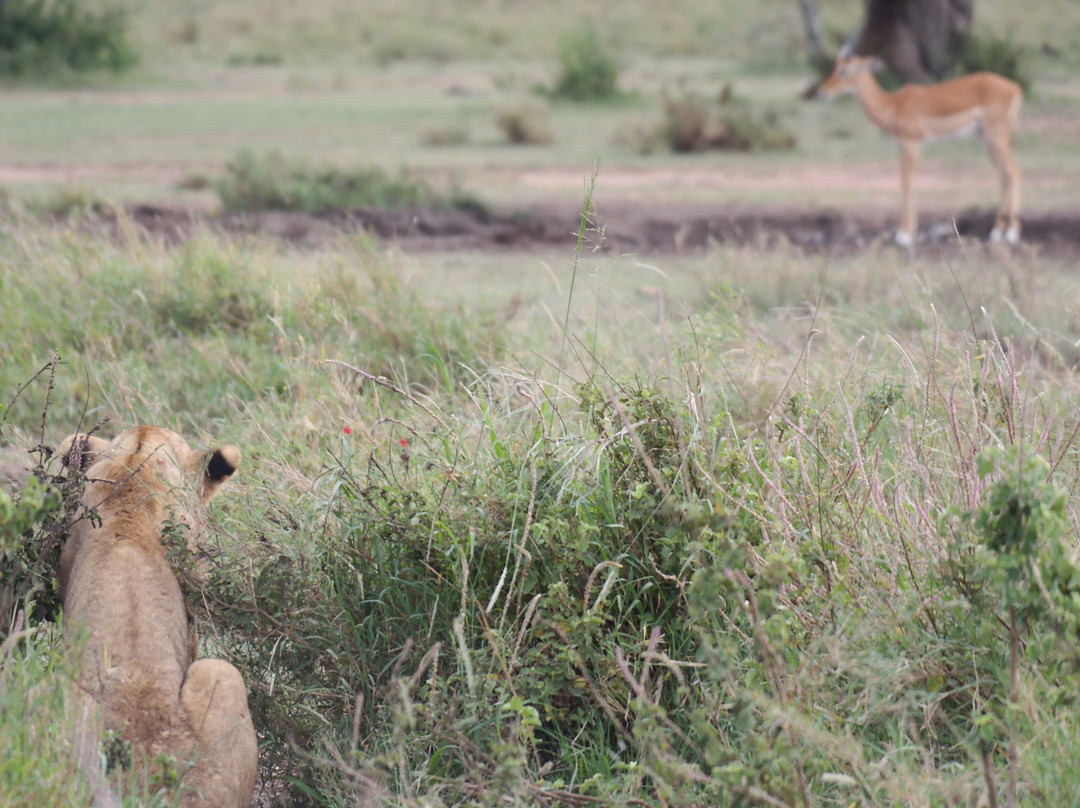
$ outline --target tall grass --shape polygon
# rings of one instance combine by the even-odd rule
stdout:
[[[360,241],[306,254],[267,243],[200,238],[182,247],[33,232],[4,246],[11,271],[34,264],[5,315],[24,318],[3,348],[12,358],[48,339],[79,369],[53,393],[50,422],[75,418],[83,405],[57,400],[89,379],[92,412],[112,408],[123,422],[161,421],[243,445],[246,458],[238,495],[221,497],[219,546],[208,582],[191,604],[207,642],[243,669],[261,741],[264,800],[319,805],[699,805],[1070,804],[1075,800],[1077,575],[1075,557],[1078,412],[1069,343],[1075,282],[1051,262],[978,252],[954,267],[870,252],[829,264],[782,251],[719,250],[698,266],[706,280],[689,281],[686,297],[608,287],[606,261],[580,252],[565,323],[535,286],[511,320],[489,299],[448,306],[422,290],[443,275],[401,277],[401,266]],[[32,387],[9,412],[10,436],[33,429]],[[5,371],[12,386],[39,358]]]
[[[55,641],[51,643],[32,636],[17,642],[5,643],[0,654],[0,707],[4,720],[0,725],[5,751],[4,761],[0,766],[0,780],[6,805],[23,806],[46,804],[61,806],[90,804],[92,793],[90,783],[79,765],[78,752],[73,742],[74,722],[68,718],[70,670],[65,667]]]

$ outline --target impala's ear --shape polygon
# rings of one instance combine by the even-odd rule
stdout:
[[[91,466],[98,454],[110,445],[110,441],[91,435],[87,435],[76,433],[65,438],[57,449],[57,453],[61,458],[64,465],[84,470]]]

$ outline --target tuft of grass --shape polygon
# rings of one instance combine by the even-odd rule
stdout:
[[[720,93],[717,103],[710,103],[699,96],[687,93],[677,96],[664,93],[661,98],[665,120],[657,135],[646,140],[642,147],[650,151],[650,143],[658,138],[673,152],[694,152],[714,149],[744,152],[786,150],[794,149],[796,140],[794,134],[781,124],[773,112],[760,114],[743,104],[731,102],[730,84]]]
[[[881,381],[855,367],[838,392],[809,380],[818,371],[807,342],[800,394],[768,421],[752,413],[715,415],[702,402],[729,400],[736,391],[701,384],[708,358],[684,353],[672,376],[652,387],[610,378],[599,368],[551,413],[518,422],[492,414],[477,386],[471,404],[450,410],[359,374],[366,395],[393,395],[402,407],[372,430],[370,448],[358,453],[346,442],[306,517],[322,527],[306,544],[274,543],[255,567],[253,587],[237,587],[230,572],[220,584],[241,624],[265,615],[277,698],[260,691],[263,725],[307,740],[308,749],[337,749],[314,770],[293,771],[337,803],[375,794],[380,804],[419,804],[428,792],[463,800],[481,783],[515,806],[582,793],[607,802],[646,797],[678,806],[746,800],[788,804],[834,801],[857,785],[878,805],[906,792],[942,798],[984,789],[980,752],[1028,742],[1040,721],[1021,717],[1005,683],[1015,669],[1026,687],[1043,688],[1041,666],[1053,659],[1056,683],[1070,663],[1071,593],[1077,570],[1054,548],[1063,528],[1061,490],[1046,484],[1048,466],[1018,477],[1017,454],[965,469],[930,451],[963,450],[976,431],[957,434],[952,419],[980,419],[1001,438],[1035,414],[1007,395],[1015,380],[1003,354],[985,355],[975,370],[981,389],[962,402],[945,398],[953,373],[967,367],[959,334],[937,347],[941,369],[927,368],[926,388]],[[1055,597],[1057,618],[1041,623],[1030,612],[1021,638],[1044,649],[1038,663],[1021,661],[986,604],[1009,602],[1009,564],[941,544],[950,535],[966,546],[1020,527],[1024,551],[1051,560],[1038,574]],[[998,472],[1003,484],[983,504],[955,498]],[[909,721],[930,715],[933,744],[910,750]],[[941,497],[943,520],[926,519],[928,490]],[[443,430],[455,417],[476,424],[479,434]],[[925,781],[925,754],[932,754],[942,772]],[[1031,514],[1031,522],[1002,524],[1000,515]],[[887,750],[895,760],[887,770],[871,765]],[[258,601],[235,600],[237,590],[263,592]],[[869,713],[859,725],[846,720],[860,705]],[[980,402],[1004,404],[988,421]],[[407,779],[399,775],[400,760],[416,762]],[[911,464],[935,460],[914,477]],[[705,317],[700,336],[716,334]],[[1002,753],[999,776],[1011,770]]]
[[[603,101],[617,97],[618,67],[617,58],[601,40],[596,26],[590,21],[583,24],[561,38],[558,45],[558,58],[560,71],[550,91],[553,98],[579,102]]]
[[[514,105],[507,105],[498,110],[496,118],[496,125],[504,134],[510,143],[520,145],[546,145],[555,141],[547,107],[536,103],[522,103]]]

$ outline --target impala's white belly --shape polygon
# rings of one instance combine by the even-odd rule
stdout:
[[[925,121],[923,127],[926,134],[923,140],[928,142],[953,139],[974,135],[982,138],[982,122],[981,117],[978,113],[971,111],[967,111],[955,115],[934,120]]]

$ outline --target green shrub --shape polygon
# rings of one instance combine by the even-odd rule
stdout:
[[[34,464],[28,455],[17,464],[17,470],[8,474],[14,483],[12,489],[0,488],[0,640],[5,639],[18,614],[29,627],[56,619],[60,606],[56,583],[61,546],[68,527],[62,506],[77,502],[83,483],[77,476],[57,478],[46,473],[44,463],[49,453],[42,447],[37,447]],[[47,385],[45,412],[53,389],[60,357],[54,353],[53,360],[21,387],[20,393],[34,381],[44,376]],[[4,429],[11,402],[0,409],[0,436],[4,436]]]
[[[244,149],[226,165],[226,174],[214,184],[227,212],[274,210],[313,212],[362,208],[397,209],[429,204],[445,203],[425,183],[410,176],[404,169],[394,176],[377,167],[346,170],[324,165],[318,166],[287,158],[281,152],[273,151],[260,155]]]
[[[111,4],[101,11],[88,11],[80,8],[77,0],[8,0],[0,4],[0,75],[22,78],[39,76],[64,71],[107,70],[117,72],[131,67],[136,61],[136,54],[128,39],[127,15],[123,8]]]
[[[559,43],[558,56],[561,71],[551,91],[552,97],[580,102],[610,99],[617,95],[618,66],[617,59],[601,42],[595,25],[590,22],[583,25],[561,39]]]

